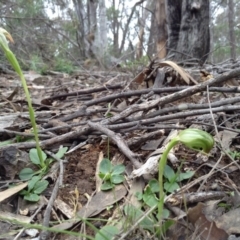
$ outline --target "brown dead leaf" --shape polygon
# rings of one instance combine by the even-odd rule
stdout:
[[[195,84],[198,84],[198,82],[193,79],[190,75],[190,74],[185,71],[182,67],[178,66],[175,62],[171,61],[161,61],[160,63],[159,61],[159,66],[169,66],[173,68],[183,79],[189,86],[190,82],[190,81]]]
[[[227,240],[228,238],[228,234],[222,229],[217,227],[216,223],[213,220],[212,222],[208,220],[206,216],[203,212],[204,212],[205,204],[204,204],[200,202],[198,205],[193,208],[189,208],[187,216],[189,220],[194,226],[198,232],[203,240],[207,239],[216,240]]]
[[[224,214],[216,220],[216,223],[218,227],[220,227],[226,231],[227,233],[232,234],[240,234],[240,217],[239,219],[240,213],[240,209],[238,208],[236,209],[230,210],[230,211]]]
[[[221,145],[224,150],[229,150],[231,144],[234,138],[236,138],[236,137],[239,133],[234,132],[226,130],[224,130],[220,132],[219,133],[221,141]]]
[[[54,226],[55,229],[59,229],[64,230],[71,228],[72,226],[78,222],[80,222],[82,218],[85,218],[95,216],[104,210],[109,206],[117,202],[123,198],[126,194],[127,190],[124,185],[119,185],[115,187],[113,191],[104,191],[106,192],[101,191],[96,193],[91,199],[88,204],[85,205],[81,210],[76,213],[77,218],[75,220],[73,217],[72,221],[67,222]]]

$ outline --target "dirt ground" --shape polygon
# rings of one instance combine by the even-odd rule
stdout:
[[[158,166],[156,162],[161,157],[163,150],[173,137],[171,134],[178,134],[180,130],[187,128],[198,128],[211,134],[215,140],[215,144],[209,155],[203,155],[179,145],[175,147],[168,160],[168,164],[172,171],[185,174],[194,170],[194,176],[178,181],[179,189],[168,195],[167,208],[170,212],[169,220],[179,216],[175,208],[183,212],[178,224],[170,229],[164,239],[185,239],[192,240],[195,234],[210,228],[214,222],[214,232],[210,239],[227,239],[230,234],[240,234],[235,225],[240,224],[236,219],[239,208],[239,146],[239,90],[234,86],[224,85],[211,90],[211,79],[203,79],[198,86],[190,83],[188,87],[179,75],[168,72],[167,78],[172,77],[174,81],[155,90],[146,84],[144,76],[149,73],[156,77],[155,68],[144,71],[135,78],[131,74],[123,72],[79,72],[72,76],[60,73],[44,76],[31,72],[25,74],[32,97],[42,147],[49,157],[58,150],[60,146],[68,146],[68,152],[62,157],[63,165],[57,159],[53,162],[57,167],[49,170],[46,175],[49,185],[37,203],[26,202],[18,192],[6,192],[9,186],[20,182],[19,173],[24,167],[34,167],[29,158],[29,150],[36,146],[30,141],[33,137],[29,120],[26,100],[15,75],[0,75],[1,106],[0,113],[0,157],[1,217],[7,219],[13,219],[40,224],[64,231],[68,230],[94,237],[96,232],[93,228],[102,229],[108,220],[108,225],[121,226],[122,231],[117,238],[126,233],[125,222],[128,231],[137,220],[125,211],[125,206],[130,205],[135,207],[144,214],[150,207],[144,199],[137,198],[137,193],[143,194],[149,190],[149,181],[158,178]],[[98,167],[101,160],[109,157],[113,165],[122,164],[126,167],[123,184],[116,185],[113,191],[100,191],[101,184]],[[25,230],[21,231],[21,226],[0,220],[0,239],[13,239],[14,234],[21,233],[21,239],[28,239],[28,234]],[[145,226],[138,225],[123,239],[156,239],[155,233]],[[82,239],[75,236],[51,233],[47,239]],[[56,194],[55,187],[61,174],[61,166],[63,166],[63,181]],[[90,222],[95,227],[90,227],[80,221],[86,217],[93,218]],[[210,80],[210,93],[206,93],[206,89],[201,86]],[[212,103],[213,113],[209,113],[208,97]],[[27,185],[23,182],[22,186],[25,190]],[[205,219],[204,225],[199,219]],[[229,76],[224,74],[227,82]],[[164,181],[169,180],[166,174]],[[222,79],[220,74],[216,79]],[[154,220],[157,216],[152,214]],[[159,195],[155,194],[154,199]]]

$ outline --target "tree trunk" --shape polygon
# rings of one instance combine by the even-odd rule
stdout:
[[[156,6],[154,6],[154,8],[152,12],[151,19],[151,25],[149,35],[147,47],[147,54],[150,59],[154,54],[156,50],[155,51],[156,47],[156,23],[155,19],[156,13]]]
[[[144,9],[143,10],[142,17],[139,17],[138,21],[139,25],[138,41],[136,49],[136,59],[140,59],[143,55],[143,47],[144,37],[146,21],[150,13],[151,10],[152,12],[153,4],[153,0],[148,0]]]
[[[118,18],[119,13],[117,9],[115,0],[113,0],[113,5],[112,3],[113,11],[112,27],[113,29],[113,47],[114,51],[113,53],[115,57],[118,57],[119,55],[119,50],[118,52],[119,46],[119,23]]]
[[[84,9],[83,5],[82,0],[73,0],[74,7],[78,20],[77,37],[77,42],[82,56],[84,59],[87,55],[87,53],[86,49],[88,44],[85,38],[86,32],[85,33],[86,28],[84,25],[84,20],[86,16],[86,13],[84,13]]]
[[[88,57],[92,58],[93,56],[94,58],[93,44],[95,40],[96,36],[97,26],[97,11],[98,1],[96,0],[88,0],[87,5],[87,10],[88,28],[87,40],[88,44]]]
[[[234,22],[234,16],[235,18],[234,9],[234,5],[233,0],[228,0],[228,16],[229,32],[229,39],[231,51],[231,57],[235,62],[236,58],[236,43],[235,39]]]
[[[133,6],[130,14],[127,20],[127,22],[123,30],[123,34],[122,39],[119,50],[119,55],[121,54],[124,48],[125,43],[127,35],[129,31],[129,26],[132,18],[136,9],[136,7],[144,2],[144,0],[139,0],[138,2],[133,5],[135,6]]]
[[[167,49],[166,51],[167,37],[167,32],[166,17],[166,13],[165,0],[157,0],[156,3],[156,15],[157,33],[157,55],[159,59],[162,59],[166,57]]]
[[[183,61],[189,59],[195,59],[201,63],[207,60],[210,46],[209,21],[209,0],[184,0],[178,1],[172,0],[168,0],[167,2],[169,35],[168,56],[176,61]]]
[[[108,33],[107,18],[106,9],[105,0],[99,0],[98,13],[98,25],[96,35],[94,40],[93,49],[95,55],[97,59],[101,65],[105,65],[106,64],[107,56],[108,38],[107,37]]]

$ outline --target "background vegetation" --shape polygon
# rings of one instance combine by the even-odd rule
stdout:
[[[19,60],[24,70],[35,70],[43,73],[50,69],[60,71],[71,72],[74,67],[86,68],[95,64],[95,61],[92,65],[92,58],[101,66],[113,66],[120,62],[126,64],[131,64],[137,61],[143,63],[156,55],[156,23],[155,14],[157,1],[149,0],[132,1],[116,0],[75,0],[71,1],[63,0],[12,0],[8,1],[1,1],[0,17],[1,21],[1,26],[11,33],[16,43],[10,46]],[[211,53],[208,59],[211,63],[217,63],[225,60],[231,58],[231,44],[235,44],[237,57],[240,52],[238,45],[240,34],[240,29],[237,27],[240,22],[238,15],[240,8],[240,0],[235,0],[234,5],[234,23],[235,43],[232,43],[229,38],[228,10],[230,1],[222,0],[211,0],[211,23],[210,27],[211,37]],[[1,52],[1,64],[8,65]]]

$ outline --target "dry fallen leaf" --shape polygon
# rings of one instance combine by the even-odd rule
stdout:
[[[24,189],[28,184],[27,182],[23,183],[22,183],[18,185],[8,189],[4,191],[0,192],[0,202],[1,202],[6,199],[15,194]]]
[[[217,227],[215,222],[213,221],[209,221],[204,213],[205,204],[204,204],[200,202],[199,204],[194,207],[189,209],[188,212],[187,216],[189,220],[194,226],[200,235],[202,239],[221,240],[226,240],[228,239],[228,235],[224,230]]]

